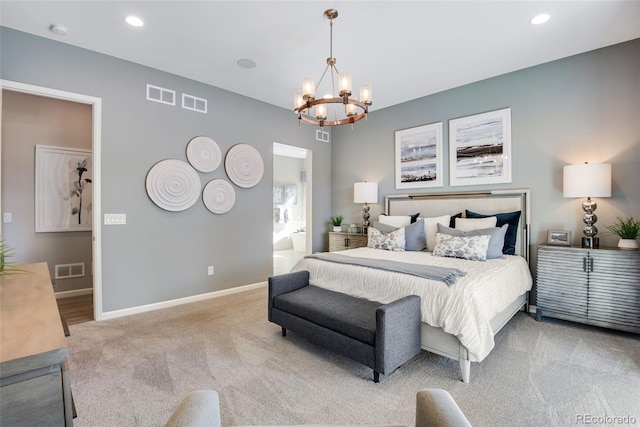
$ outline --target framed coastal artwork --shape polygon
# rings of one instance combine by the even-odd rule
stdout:
[[[511,108],[503,109],[460,118],[449,121],[449,132],[450,186],[481,185],[511,182]]]
[[[35,180],[35,232],[44,232],[92,231],[92,182],[93,177],[92,150],[73,149],[42,145],[36,145]]]
[[[443,142],[442,137],[443,126],[442,122],[395,131],[395,189],[401,189],[431,187],[438,187],[443,185],[442,173],[443,169],[442,150]]]

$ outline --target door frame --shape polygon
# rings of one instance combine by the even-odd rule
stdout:
[[[278,142],[272,142],[272,161],[276,151],[275,146],[279,146],[296,151],[305,152],[305,167],[306,171],[305,194],[305,216],[306,243],[305,254],[311,254],[313,251],[313,215],[312,217],[313,199],[312,189],[313,187],[313,150],[306,148]],[[287,157],[295,157],[284,154],[277,154]],[[273,175],[272,177],[272,184],[273,182]]]
[[[101,233],[101,133],[102,99],[97,97],[18,82],[7,80],[0,80],[0,90],[7,90],[91,105],[92,109],[92,141],[93,175],[92,188],[93,192],[92,233],[93,290],[94,314],[94,320],[102,320],[103,316],[102,297],[102,272]]]

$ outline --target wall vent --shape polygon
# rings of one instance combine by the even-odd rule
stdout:
[[[319,141],[328,143],[329,141],[329,133],[321,130],[317,128],[316,133],[316,140]]]
[[[207,99],[200,98],[184,93],[182,95],[182,108],[203,113],[207,113]]]
[[[148,84],[147,83],[146,88],[147,100],[151,101],[158,102],[169,105],[175,106],[175,99],[176,95],[175,91],[168,89]]]
[[[85,263],[75,263],[73,264],[63,264],[55,265],[55,279],[65,279],[77,277],[83,277],[85,274]]]

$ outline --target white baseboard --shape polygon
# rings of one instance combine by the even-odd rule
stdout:
[[[124,309],[111,311],[102,313],[100,320],[105,320],[117,318],[151,311],[180,305],[224,296],[260,288],[267,286],[267,281],[257,283],[208,293],[171,300],[162,302]]]
[[[56,299],[59,299],[79,296],[84,295],[93,294],[93,288],[86,288],[82,289],[78,289],[76,290],[64,291],[56,292],[55,295]]]
[[[537,306],[533,305],[529,305],[529,313],[534,314],[537,312]]]

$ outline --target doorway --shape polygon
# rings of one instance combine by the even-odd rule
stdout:
[[[101,114],[101,99],[84,95],[10,81],[2,80],[2,93],[20,94],[34,96],[46,102],[63,101],[82,108],[89,108],[87,118],[89,129],[86,138],[90,139],[88,148],[92,149],[93,168],[91,212],[92,231],[88,237],[86,250],[91,254],[83,269],[89,277],[86,287],[81,289],[57,293],[66,296],[75,297],[83,295],[91,295],[93,309],[92,318],[100,321],[102,316],[101,257],[101,232],[100,228],[101,206],[100,180]],[[27,256],[45,260],[47,256],[41,253],[43,244],[59,235],[66,241],[69,233],[35,233],[32,222],[27,226],[21,226],[14,234],[19,237],[21,244],[30,246]],[[2,207],[4,211],[15,208],[6,203],[6,196],[2,195],[5,203]],[[24,200],[28,203],[33,203],[34,194]],[[76,271],[77,266],[69,264],[69,271]],[[27,150],[27,155],[33,156],[34,150]],[[31,204],[27,212],[34,214]],[[3,116],[3,124],[7,126],[6,116]],[[17,220],[25,221],[22,214]],[[9,233],[3,232],[6,238],[10,238]],[[20,198],[25,198],[24,194],[20,194]],[[28,237],[33,234],[33,239]],[[19,249],[15,252],[19,255]]]
[[[312,243],[311,238],[311,222],[312,152],[306,149],[278,143],[273,143],[273,275],[281,274],[289,272],[296,262],[311,252]]]

